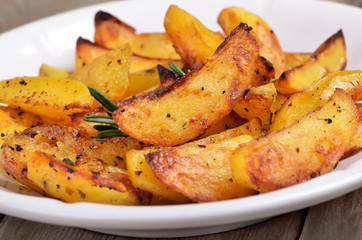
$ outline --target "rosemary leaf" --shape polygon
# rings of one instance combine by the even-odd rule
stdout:
[[[92,96],[100,103],[106,108],[110,111],[112,112],[118,109],[119,109],[119,107],[107,97],[99,91],[96,89],[92,87],[88,86],[88,88]]]
[[[177,74],[185,76],[185,74],[173,61],[169,61],[169,66],[172,71]]]
[[[119,136],[128,137],[128,135],[124,133],[120,130],[114,129],[109,129],[111,130],[107,130],[99,131],[98,136],[97,134],[96,138],[102,138],[115,137]]]
[[[72,166],[76,166],[76,165],[73,161],[68,158],[64,158],[62,161],[65,163],[66,163]]]
[[[98,123],[109,124],[116,125],[114,121],[111,116],[105,115],[91,115],[89,116],[85,116],[84,119],[85,121],[90,122]]]
[[[114,130],[114,129],[118,130],[118,126],[114,125],[94,125],[93,127],[94,129],[99,131],[110,130]]]

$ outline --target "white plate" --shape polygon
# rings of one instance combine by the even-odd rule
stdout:
[[[91,39],[94,33],[93,20],[95,14],[99,9],[113,14],[137,28],[139,32],[163,31],[163,16],[169,4],[175,3],[196,16],[211,29],[220,30],[216,22],[217,15],[223,7],[237,5],[262,16],[273,28],[278,36],[285,51],[303,51],[312,52],[326,39],[342,28],[347,41],[348,57],[348,69],[362,69],[362,32],[355,27],[362,22],[362,10],[344,5],[320,1],[260,0],[256,1],[244,0],[209,0],[205,1],[185,0],[174,1],[154,0],[116,2],[92,6],[44,19],[24,26],[0,35],[0,79],[7,79],[15,76],[36,75],[40,64],[44,62],[52,65],[71,69],[74,63],[74,51],[76,39],[80,36]],[[198,235],[219,232],[246,226],[270,217],[314,205],[335,198],[362,186],[362,153],[358,153],[340,163],[335,171],[302,184],[265,194],[232,200],[211,203],[165,206],[116,206],[87,203],[68,204],[57,200],[35,195],[24,191],[19,192],[6,180],[2,179],[0,190],[0,212],[17,217],[45,223],[87,228],[102,232],[128,236],[151,237],[174,237]]]

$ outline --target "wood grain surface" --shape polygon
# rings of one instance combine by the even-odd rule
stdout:
[[[305,240],[314,239],[324,240],[335,239],[347,239],[358,240],[362,239],[362,187],[360,189],[328,202],[316,206],[275,217],[264,222],[232,231],[204,236],[184,238],[190,240],[219,239],[279,239],[283,240],[296,239],[301,239]],[[56,239],[119,240],[134,239],[127,237],[122,237],[104,234],[78,228],[59,226],[39,223],[25,220],[0,214],[0,240],[41,240]],[[54,0],[0,0],[0,33],[29,22],[64,11],[102,2],[106,2],[106,0],[64,0],[60,1]],[[334,0],[334,1],[348,4],[362,8],[362,0]],[[361,31],[359,25],[356,30]]]

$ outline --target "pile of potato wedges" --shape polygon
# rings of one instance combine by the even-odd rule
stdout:
[[[240,7],[229,7],[221,10],[217,18],[223,32],[217,32],[209,29],[193,15],[174,5],[170,5],[164,17],[164,33],[137,33],[135,28],[109,13],[100,11],[95,14],[94,25],[95,32],[92,40],[79,37],[76,43],[75,69],[67,70],[45,64],[40,67],[39,76],[29,76],[0,81],[0,115],[1,167],[16,180],[42,194],[67,202],[90,202],[126,205],[151,205],[217,201],[244,197],[276,190],[307,181],[332,171],[340,161],[359,150],[362,145],[361,106],[359,102],[362,98],[362,70],[344,70],[347,62],[346,45],[342,29],[338,30],[309,53],[284,52],[276,34],[262,18]],[[85,121],[93,116],[108,116],[110,126],[125,134],[120,136],[99,137],[98,132],[108,124]],[[118,107],[111,111],[95,99],[87,87],[95,88],[106,98]],[[170,62],[177,66],[181,72],[170,69]]]

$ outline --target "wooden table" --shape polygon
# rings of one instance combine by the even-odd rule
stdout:
[[[185,238],[195,240],[200,239],[357,239],[362,239],[362,188],[357,190],[346,195],[325,203],[305,209],[285,214],[255,225],[232,231],[205,236]],[[0,214],[0,239],[5,240],[26,240],[35,239],[39,240],[58,239],[83,239],[92,240],[131,239],[131,238],[108,235],[77,228],[57,226],[28,221],[13,217]],[[60,1],[54,0],[0,0],[0,33],[33,20],[71,9],[100,2],[106,2],[106,0],[86,0],[80,1],[64,0]],[[334,0],[357,6],[362,8],[362,0]],[[361,31],[361,24],[356,23],[356,31]]]

